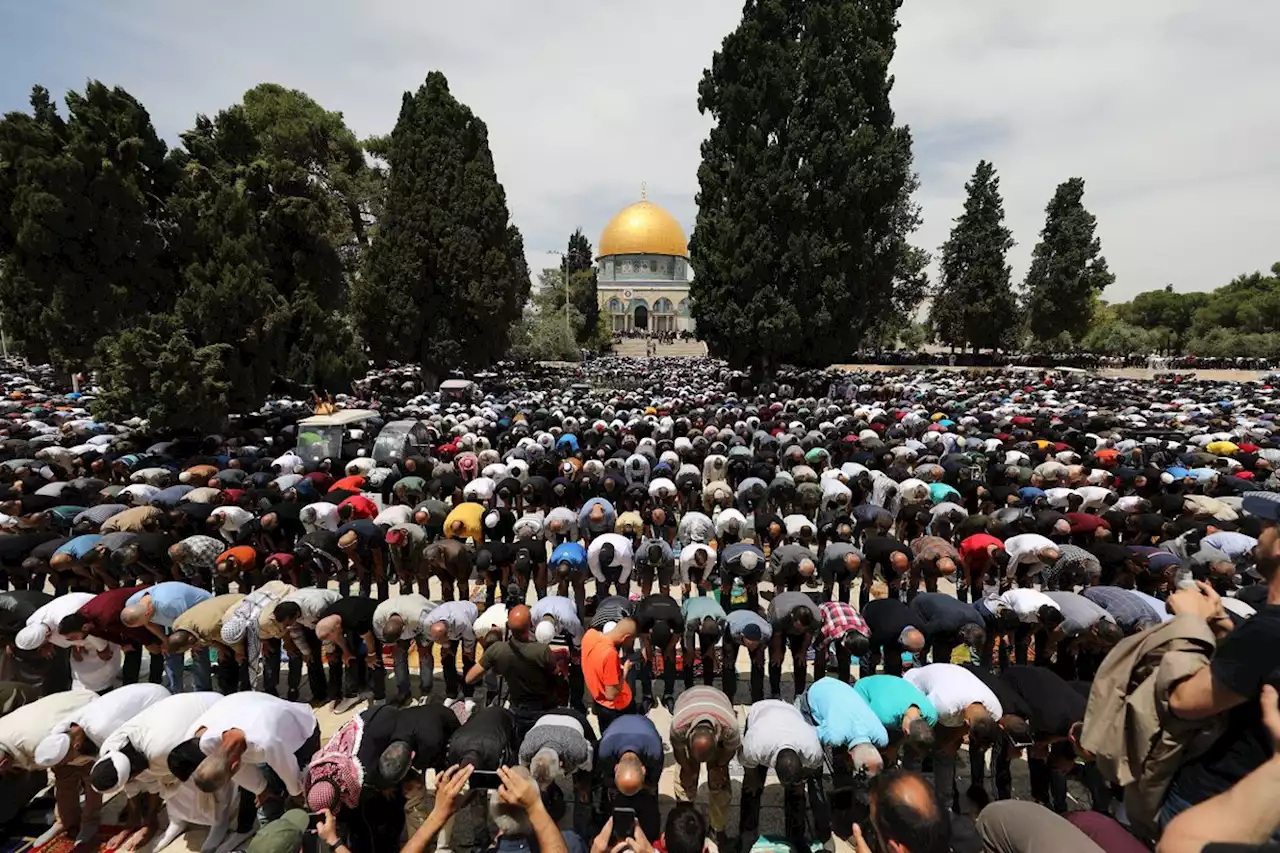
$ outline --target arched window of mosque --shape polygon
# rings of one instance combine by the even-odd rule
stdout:
[[[657,261],[653,260],[649,260],[649,268],[650,272],[656,273],[658,269],[657,265]]]
[[[686,317],[690,316],[691,310],[691,303],[690,299],[686,297],[680,301],[678,308],[679,316]]]
[[[659,299],[655,302],[653,310],[655,314],[660,314],[665,315],[674,313],[674,304],[668,299],[664,297]]]
[[[621,300],[615,297],[609,300],[607,306],[609,313],[620,314],[625,312],[625,307]]]

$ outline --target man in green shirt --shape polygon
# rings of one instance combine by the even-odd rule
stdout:
[[[883,751],[887,767],[893,764],[901,747],[906,746],[903,765],[918,771],[925,755],[932,750],[934,741],[933,728],[937,721],[937,713],[933,704],[923,692],[900,676],[888,675],[871,675],[857,680],[852,686],[867,702],[889,734],[889,747]]]

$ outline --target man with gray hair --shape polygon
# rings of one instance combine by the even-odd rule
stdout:
[[[587,834],[590,818],[590,791],[591,773],[594,767],[598,741],[595,731],[581,712],[568,708],[561,708],[548,712],[539,718],[525,736],[520,746],[519,761],[529,768],[533,778],[544,792],[548,792],[557,778],[572,777],[575,792],[574,829],[581,835]]]
[[[378,604],[373,616],[373,632],[377,640],[393,645],[394,674],[397,694],[395,700],[396,704],[406,703],[413,700],[409,666],[409,653],[412,642],[417,641],[421,647],[424,626],[420,617],[440,605],[419,594],[406,593],[390,597]],[[433,659],[423,652],[419,657],[419,682],[422,694],[428,695],[432,685]]]

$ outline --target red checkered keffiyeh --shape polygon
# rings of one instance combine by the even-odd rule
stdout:
[[[313,811],[319,811],[325,808],[335,809],[338,804],[354,809],[358,804],[365,771],[355,757],[363,737],[364,722],[359,714],[340,727],[308,765],[305,780],[306,794],[309,808]]]
[[[865,620],[853,605],[837,601],[822,603],[819,607],[822,619],[821,644],[837,642],[848,632],[853,631],[869,637],[869,628]]]

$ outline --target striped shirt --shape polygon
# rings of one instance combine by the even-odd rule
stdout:
[[[521,742],[519,753],[519,761],[527,766],[539,750],[550,747],[556,753],[566,774],[571,774],[580,770],[588,771],[593,768],[594,749],[585,736],[581,721],[566,713],[552,713],[540,717]]]
[[[633,614],[636,605],[624,596],[606,596],[598,602],[596,610],[591,622],[591,627],[601,629],[609,622],[615,622]]]
[[[84,510],[74,518],[73,523],[78,524],[85,522],[89,522],[95,525],[100,525],[113,516],[128,509],[128,505],[118,504],[101,504]]]
[[[1112,586],[1092,586],[1084,589],[1080,595],[1105,609],[1126,632],[1133,632],[1147,625],[1155,624],[1162,621],[1161,615],[1157,612],[1140,597],[1125,589]]]
[[[670,741],[677,754],[687,748],[687,739],[692,728],[702,722],[709,722],[716,732],[718,749],[726,753],[726,758],[740,747],[741,731],[732,704],[724,692],[712,686],[697,685],[682,692],[676,702],[670,730]]]

